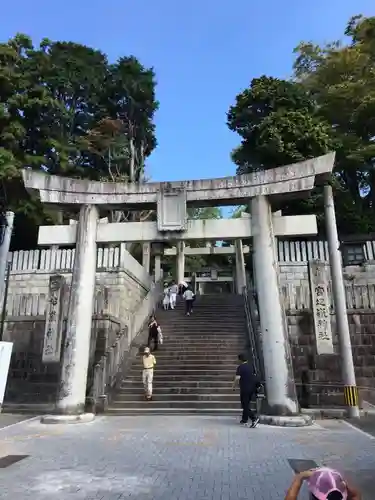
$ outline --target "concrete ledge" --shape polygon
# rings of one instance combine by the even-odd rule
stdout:
[[[315,419],[348,419],[347,412],[347,408],[326,408],[328,409],[322,408],[313,408],[309,409],[301,409],[301,414],[311,416]],[[369,415],[375,415],[375,409],[360,409],[360,416],[363,417]]]
[[[313,424],[313,419],[308,415],[284,416],[261,415],[259,418],[261,424],[277,426],[286,427],[304,427],[309,426]]]
[[[35,415],[39,415],[55,411],[55,403],[33,403],[35,404],[29,403],[4,403],[2,408],[2,412],[5,413]]]
[[[341,419],[346,417],[347,411],[345,408],[326,408],[328,409],[322,408],[311,408],[307,409],[301,409],[301,412],[303,415],[310,416],[316,419],[327,419],[325,418],[334,419]]]
[[[45,416],[41,418],[41,423],[46,424],[71,424],[84,423],[88,423],[94,420],[95,416],[93,413],[86,413],[78,415],[51,415]]]

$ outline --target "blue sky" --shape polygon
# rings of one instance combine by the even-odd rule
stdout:
[[[346,22],[353,14],[375,15],[375,0],[316,0],[312,1],[280,0],[257,1],[245,0],[191,0],[187,1],[165,0],[66,0],[62,2],[39,0],[17,2],[6,2],[1,7],[0,39],[5,41],[17,32],[29,34],[37,43],[45,36],[53,40],[69,40],[95,47],[107,53],[111,61],[122,55],[136,55],[144,65],[154,67],[158,81],[157,96],[161,106],[156,117],[157,134],[159,145],[148,161],[148,172],[154,180],[173,180],[218,177],[235,174],[235,168],[230,159],[230,152],[240,141],[226,126],[226,113],[238,92],[247,87],[252,78],[265,74],[285,78],[291,74],[294,48],[301,40],[328,41],[342,37]]]

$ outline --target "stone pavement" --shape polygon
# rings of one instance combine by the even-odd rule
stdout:
[[[372,500],[375,483],[375,439],[339,421],[325,421],[308,428],[283,428],[260,426],[256,429],[241,428],[233,417],[173,417],[156,415],[140,417],[100,417],[90,424],[44,426],[37,420],[24,422],[10,428],[0,430],[0,455],[30,455],[6,468],[0,468],[0,499],[25,500],[68,500],[72,499],[91,500],[97,499],[110,500],[128,498],[137,500],[282,500],[293,474],[287,459],[308,459],[338,468],[349,476],[363,491],[364,499]]]

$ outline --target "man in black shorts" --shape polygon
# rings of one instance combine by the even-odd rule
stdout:
[[[239,384],[241,405],[243,411],[242,414],[241,424],[247,424],[250,417],[252,423],[250,427],[255,428],[259,422],[259,418],[250,408],[250,404],[253,397],[256,396],[257,390],[260,386],[260,383],[252,368],[249,364],[247,358],[244,354],[240,354],[238,357],[240,364],[237,369],[233,385],[233,390],[235,390],[236,385]]]

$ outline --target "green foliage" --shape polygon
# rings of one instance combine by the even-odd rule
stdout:
[[[231,154],[239,173],[253,172],[318,156],[332,150],[336,150],[335,187],[337,218],[340,231],[345,234],[370,232],[375,230],[375,172],[374,168],[375,146],[375,19],[356,16],[349,21],[345,34],[351,38],[349,45],[345,46],[338,42],[333,42],[323,47],[310,43],[303,42],[295,50],[295,79],[286,81],[264,76],[251,82],[250,87],[237,96],[235,105],[230,108],[228,114],[228,127],[240,135],[242,144]],[[309,200],[290,203],[283,208],[286,213],[317,213],[319,221],[323,216],[323,204],[320,190],[315,190]]]
[[[329,124],[317,116],[314,101],[310,99],[304,87],[300,84],[263,76],[258,79],[253,79],[249,88],[237,96],[235,105],[230,108],[228,114],[228,125],[230,129],[238,133],[242,139],[241,145],[232,154],[232,158],[238,166],[238,173],[242,173],[271,168],[324,154],[333,146]]]
[[[232,219],[241,218],[243,213],[249,212],[248,211],[248,207],[244,205],[245,206],[239,206],[234,209],[231,214],[231,217]]]
[[[52,222],[51,216],[36,199],[30,197],[22,187],[21,169],[27,167],[37,170],[41,169],[52,174],[84,178],[116,180],[137,180],[143,176],[145,161],[156,145],[153,118],[158,105],[155,99],[155,82],[153,69],[144,68],[135,57],[123,57],[113,64],[108,63],[106,56],[98,50],[71,42],[53,42],[45,38],[38,47],[34,47],[30,38],[20,33],[6,43],[0,44],[0,177],[1,197],[6,206],[16,211],[16,233],[13,243],[17,248],[26,248],[36,244],[37,224]],[[26,240],[23,224],[28,226],[27,233],[31,238]]]

